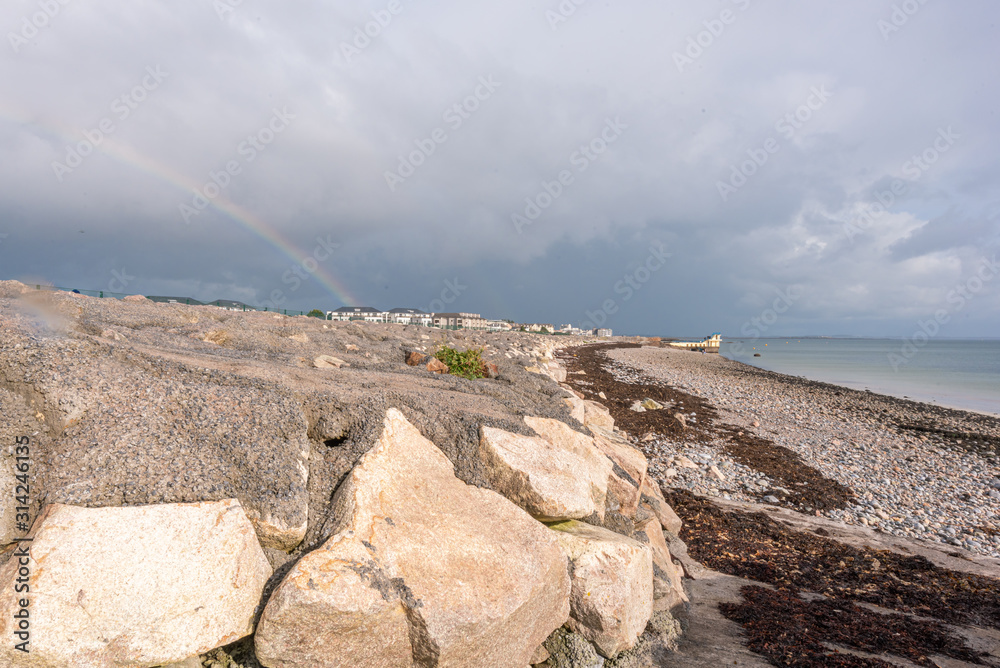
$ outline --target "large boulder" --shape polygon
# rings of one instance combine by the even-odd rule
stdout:
[[[564,403],[566,403],[570,410],[570,416],[581,424],[585,424],[586,418],[586,412],[584,400],[572,393],[570,396],[563,399]]]
[[[308,554],[293,567],[265,607],[255,640],[259,661],[270,668],[346,666],[422,666],[431,665],[524,667],[537,647],[568,618],[570,587],[566,561],[554,534],[500,494],[464,484],[455,477],[451,462],[394,408],[387,412],[381,437],[345,480],[334,497],[335,534],[320,548]]]
[[[653,515],[636,522],[636,530],[633,536],[638,542],[648,544],[652,550],[653,568],[654,611],[669,610],[689,600],[683,588],[682,579],[682,569],[674,563],[659,520]]]
[[[655,481],[647,477],[640,489],[641,495],[641,505],[652,513],[660,522],[663,528],[675,535],[679,535],[682,525],[682,521],[665,499],[659,486]]]
[[[572,586],[570,619],[567,625],[570,629],[591,641],[602,655],[610,658],[634,646],[653,612],[653,560],[650,546],[602,528],[573,520],[550,525],[571,564]]]
[[[595,426],[611,430],[614,426],[614,420],[611,416],[609,410],[601,404],[597,402],[589,400],[584,400],[585,412],[585,418],[584,423],[588,426]]]
[[[647,478],[647,460],[641,452],[630,445],[629,442],[613,431],[594,426],[589,426],[594,436],[594,445],[615,463],[614,472],[609,487],[610,497],[619,513],[627,517],[634,517],[641,499],[641,490]]]
[[[33,542],[22,542],[0,572],[0,650],[0,666],[116,668],[156,666],[180,661],[232,642],[253,632],[254,616],[265,585],[272,572],[249,521],[238,501],[231,499],[218,502],[92,509],[54,504],[46,507],[33,526]],[[21,609],[30,611],[29,654],[15,648]],[[19,594],[15,583],[28,585]]]
[[[549,521],[585,518],[595,513],[603,517],[609,477],[613,467],[612,462],[585,439],[562,439],[552,442],[541,437],[528,437],[485,426],[481,430],[480,453],[486,477],[493,488],[540,520]]]

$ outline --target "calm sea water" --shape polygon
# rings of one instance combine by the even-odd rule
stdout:
[[[819,381],[952,407],[1000,415],[1000,340],[931,340],[919,349],[904,349],[904,341],[897,339],[785,338],[762,338],[757,340],[735,339],[724,341],[720,352],[723,356],[769,370]]]

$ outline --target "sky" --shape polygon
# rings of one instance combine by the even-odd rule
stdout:
[[[693,336],[721,330],[727,337],[809,335],[910,336],[932,328],[939,337],[994,337],[1000,334],[1000,77],[999,4],[988,0],[672,1],[515,0],[499,3],[386,0],[350,3],[267,3],[260,0],[147,1],[7,0],[0,11],[0,278],[110,292],[234,299],[258,306],[328,310],[347,305],[471,312],[515,321],[612,327],[616,334]]]

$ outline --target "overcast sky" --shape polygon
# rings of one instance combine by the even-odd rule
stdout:
[[[498,3],[385,0],[356,3],[266,3],[261,0],[110,1],[6,0],[0,7],[0,276],[86,289],[230,299],[301,309],[362,305],[474,311],[519,321],[608,325],[621,334],[842,334],[906,336],[937,315],[943,336],[997,336],[1000,331],[1000,269],[993,262],[1000,247],[999,5],[989,0],[670,1],[514,0]]]

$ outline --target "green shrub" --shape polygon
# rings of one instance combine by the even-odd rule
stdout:
[[[447,346],[442,346],[435,352],[434,357],[449,367],[450,374],[469,379],[478,379],[487,377],[486,363],[481,357],[482,349],[472,349],[462,352]]]
[[[322,311],[317,309],[313,309],[308,313],[308,317],[313,317],[322,319],[326,319],[326,314]]]

